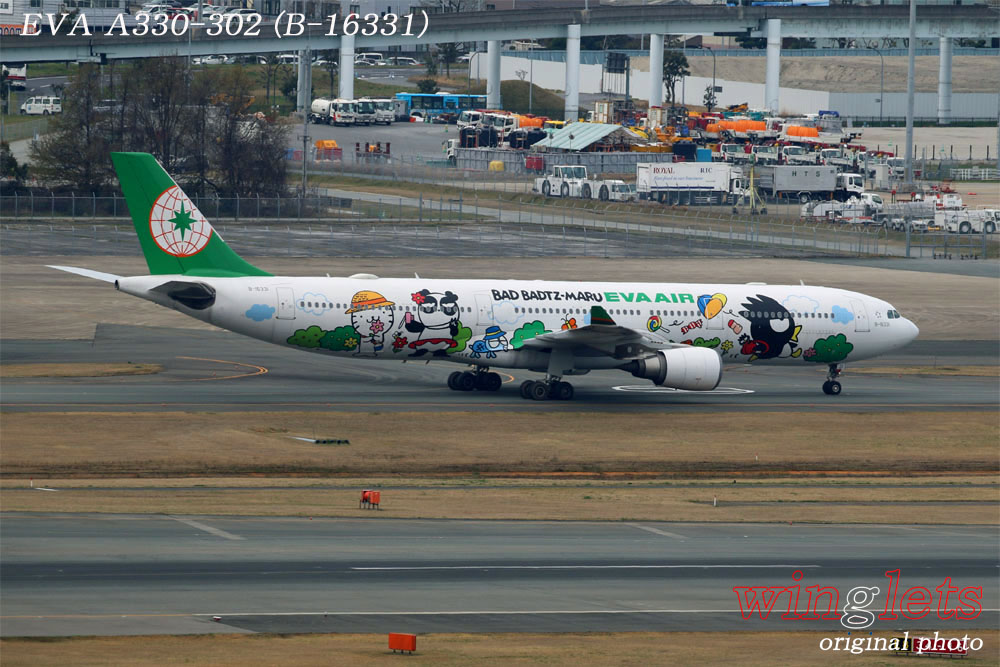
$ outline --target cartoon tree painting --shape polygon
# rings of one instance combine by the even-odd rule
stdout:
[[[358,332],[353,326],[345,325],[325,333],[319,342],[320,347],[333,351],[347,351],[354,350],[359,344],[361,338]]]
[[[467,344],[472,335],[472,330],[468,327],[464,326],[459,319],[456,323],[459,332],[453,337],[457,345],[448,349],[446,353],[451,354],[460,352],[466,349]]]
[[[849,343],[844,334],[838,334],[822,339],[817,340],[811,350],[807,350],[803,358],[807,361],[819,363],[833,363],[841,361],[847,357],[853,350],[853,344]]]
[[[320,347],[320,341],[327,332],[318,326],[314,325],[304,329],[298,330],[291,336],[287,339],[287,343],[291,345],[295,345],[307,348],[315,348]]]
[[[527,340],[543,334],[550,333],[541,321],[536,320],[526,323],[515,331],[511,341],[511,347],[515,349],[522,347]]]

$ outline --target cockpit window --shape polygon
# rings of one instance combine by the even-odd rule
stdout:
[[[889,320],[890,319],[897,319],[901,318],[901,316],[898,311],[894,310],[888,310],[887,312]]]

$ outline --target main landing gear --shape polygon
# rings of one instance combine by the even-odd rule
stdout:
[[[827,379],[822,386],[824,394],[831,395],[839,395],[842,390],[841,384],[837,379],[841,374],[843,369],[837,364],[830,364]]]
[[[539,381],[529,380],[522,383],[520,389],[521,398],[536,400],[571,400],[574,395],[574,388],[570,383],[561,381],[555,378],[544,381]]]
[[[467,371],[463,372],[459,371],[452,372],[448,377],[447,384],[450,389],[458,391],[471,391],[475,390],[486,391],[498,391],[502,385],[502,379],[500,375],[485,368],[478,368],[474,371]]]

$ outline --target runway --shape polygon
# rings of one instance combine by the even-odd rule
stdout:
[[[842,599],[855,586],[879,586],[882,593],[869,608],[882,611],[888,591],[886,570],[900,569],[899,589],[925,585],[932,592],[949,576],[953,587],[982,586],[982,613],[972,620],[938,619],[878,621],[873,629],[937,628],[995,628],[998,622],[997,527],[740,524],[701,524],[492,521],[404,521],[388,519],[319,519],[8,513],[3,516],[0,616],[3,636],[236,632],[552,632],[571,631],[817,629],[845,632],[838,619],[811,621],[781,619],[780,606],[766,619],[743,620],[733,586],[792,586],[795,571],[802,573],[802,585],[836,586]]]
[[[826,369],[736,365],[726,368],[720,388],[708,393],[690,393],[660,388],[619,371],[598,372],[572,378],[577,398],[569,402],[521,400],[517,388],[522,380],[538,376],[519,370],[505,375],[506,385],[498,392],[453,392],[445,386],[447,374],[463,366],[443,362],[409,363],[312,356],[222,331],[100,325],[93,341],[43,341],[5,340],[0,355],[1,363],[106,362],[161,363],[166,371],[154,375],[95,378],[66,378],[4,379],[3,410],[63,410],[72,409],[132,411],[192,409],[209,406],[214,410],[394,410],[398,411],[479,410],[589,411],[603,408],[649,410],[677,407],[689,410],[826,410],[846,408],[869,411],[886,409],[996,409],[1000,394],[995,378],[973,377],[866,375],[845,373],[843,394],[834,398],[820,392]],[[936,363],[977,365],[996,358],[996,342],[947,342],[925,341],[861,366],[927,365],[932,356]]]

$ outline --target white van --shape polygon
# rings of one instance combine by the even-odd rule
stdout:
[[[57,97],[38,96],[30,98],[23,103],[20,108],[21,115],[48,115],[56,113],[61,113],[62,109],[61,104],[61,99]]]

